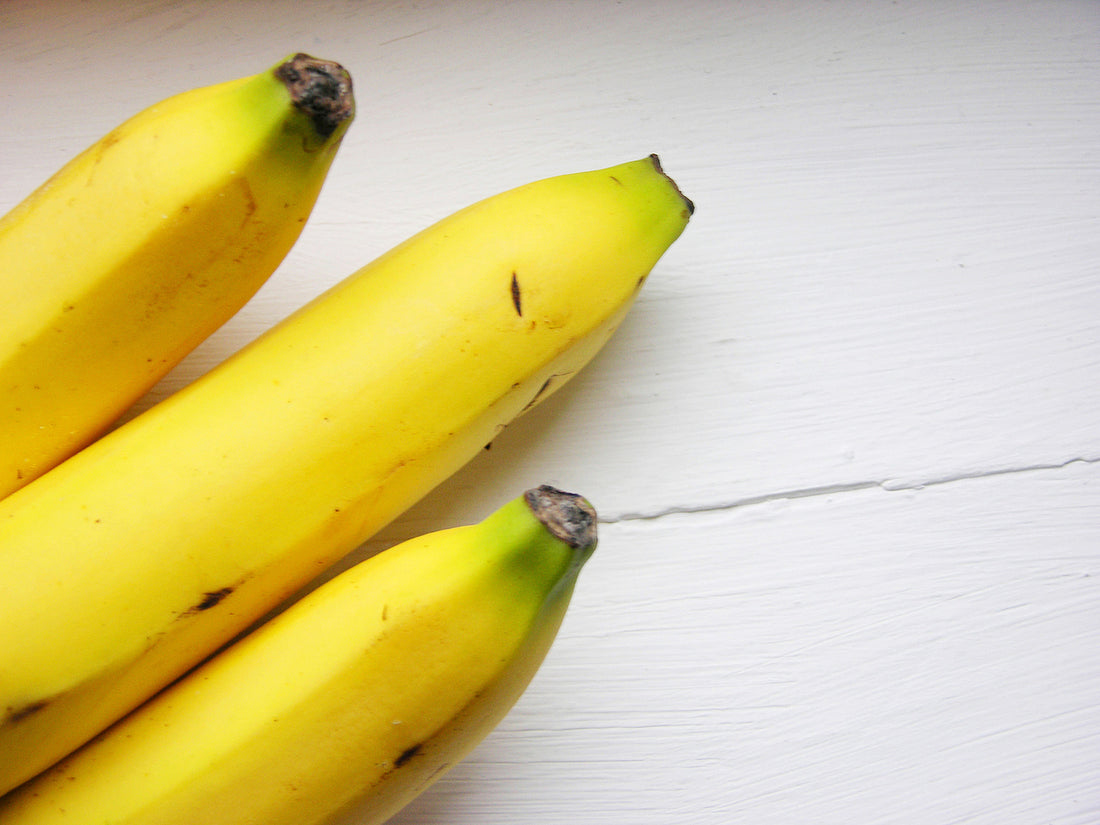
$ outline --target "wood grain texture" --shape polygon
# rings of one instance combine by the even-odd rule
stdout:
[[[399,825],[524,823],[903,823],[977,825],[1090,825],[1100,821],[1100,137],[1100,6],[1092,2],[579,2],[132,2],[0,2],[0,64],[4,69],[0,211],[14,205],[72,155],[133,112],[175,91],[253,72],[298,49],[345,63],[355,80],[359,112],[305,234],[269,285],[139,405],[139,411],[188,382],[314,295],[425,225],[477,199],[543,176],[605,166],[655,152],[698,207],[690,227],[659,264],[625,325],[587,372],[507,430],[488,450],[348,561],[412,534],[477,518],[525,488],[545,481],[586,494],[603,514],[603,536],[551,658],[512,716],[473,756],[396,819]]]

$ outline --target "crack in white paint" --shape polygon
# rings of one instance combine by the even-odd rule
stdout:
[[[732,501],[703,504],[696,506],[674,506],[652,513],[633,513],[629,512],[598,518],[601,525],[633,521],[649,521],[675,515],[722,512],[774,502],[817,497],[877,488],[889,492],[920,490],[929,487],[976,479],[1045,471],[1060,470],[1076,465],[1090,465],[1100,463],[1100,456],[1083,456],[1060,462],[961,473],[925,479],[900,478],[811,487],[743,497]]]

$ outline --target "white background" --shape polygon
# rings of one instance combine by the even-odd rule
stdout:
[[[542,481],[586,494],[606,521],[554,651],[512,715],[475,753],[394,820],[397,825],[836,823],[1096,825],[1100,816],[1100,3],[1090,2],[302,2],[0,2],[0,210],[8,210],[77,152],[138,110],[180,90],[254,73],[299,50],[342,62],[354,76],[359,111],[304,235],[268,286],[143,402],[143,408],[201,373],[317,293],[431,222],[478,199],[544,176],[614,165],[655,152],[698,208],[689,228],[658,265],[624,327],[583,375],[503,434],[487,452],[380,535],[360,556],[416,533],[475,519]]]

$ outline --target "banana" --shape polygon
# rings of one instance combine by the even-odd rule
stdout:
[[[464,757],[504,717],[542,663],[563,618],[579,571],[596,545],[596,515],[587,500],[544,486],[529,491],[477,524],[431,533],[389,549],[341,573],[180,680],[85,747],[0,802],[0,825],[47,825],[77,821],[86,825],[189,825],[200,822],[224,825],[314,825],[344,814],[360,825],[382,823]]]
[[[261,74],[183,93],[150,107],[118,127],[75,158],[0,221],[0,497],[18,489],[97,437],[192,349],[236,312],[274,271],[299,236],[355,110],[349,77],[338,64],[297,54]]]
[[[692,208],[653,156],[610,168],[549,178],[488,198],[429,227],[339,283],[200,378],[0,502],[0,791],[11,788],[74,749],[217,649],[357,546],[473,458],[517,415],[555,391],[595,355],[621,321],[653,266],[686,226]]]

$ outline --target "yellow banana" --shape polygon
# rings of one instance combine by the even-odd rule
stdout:
[[[0,825],[44,825],[79,822],[83,825],[246,825],[315,825],[347,813],[360,825],[381,824],[462,758],[501,720],[529,683],[552,643],[570,599],[579,570],[596,546],[596,514],[583,498],[544,486],[527,492],[478,524],[431,533],[391,548],[342,573],[195,670],[58,765],[0,801]]]
[[[274,271],[300,234],[354,112],[350,78],[339,65],[298,54],[262,74],[176,95],[139,113],[84,151],[0,221],[0,497],[20,488],[94,439],[184,356],[239,309]]]
[[[358,545],[471,459],[512,419],[559,387],[589,361],[618,325],[654,264],[687,225],[691,206],[652,157],[605,169],[549,178],[489,198],[440,221],[350,276],[192,384],[115,430],[0,503],[0,792],[12,787],[75,748],[218,648]]]

